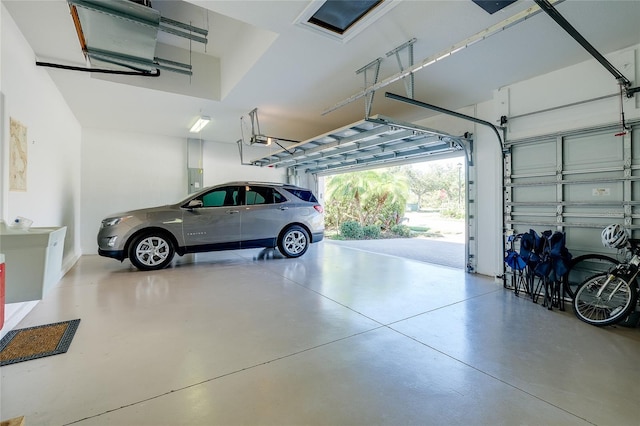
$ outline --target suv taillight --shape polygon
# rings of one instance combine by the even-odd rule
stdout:
[[[320,213],[324,213],[322,212],[324,211],[322,206],[320,205],[314,205],[314,209]]]

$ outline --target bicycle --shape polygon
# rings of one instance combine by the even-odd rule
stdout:
[[[597,274],[607,273],[620,263],[617,259],[601,254],[592,253],[578,256],[572,259],[569,265],[568,271],[563,277],[563,285],[564,293],[569,299],[573,300],[578,287],[589,278]]]
[[[631,256],[625,256],[627,260],[617,265],[607,272],[597,274],[585,280],[576,290],[573,299],[574,312],[579,319],[589,324],[597,326],[605,326],[618,323],[627,318],[637,304],[638,290],[638,283],[636,279],[640,271],[640,239],[629,239],[626,231],[619,225],[610,225],[602,232],[602,240],[604,245],[611,248],[624,249]]]

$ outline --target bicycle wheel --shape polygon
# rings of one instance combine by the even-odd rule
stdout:
[[[592,276],[610,271],[613,267],[619,264],[617,260],[608,256],[599,254],[585,254],[572,259],[570,264],[568,273],[563,276],[563,283],[565,294],[573,299],[577,288],[585,281]]]
[[[580,286],[577,290],[573,302],[574,312],[579,319],[589,324],[597,326],[604,326],[614,324],[625,319],[635,305],[637,296],[637,292],[634,281],[631,286],[627,281],[619,277],[614,277],[609,281],[609,274],[605,273],[591,277]]]

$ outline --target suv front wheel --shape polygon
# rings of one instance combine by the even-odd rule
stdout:
[[[310,243],[309,240],[309,236],[305,229],[299,226],[295,225],[285,229],[278,241],[278,250],[285,256],[291,258],[296,258],[302,256],[307,250]]]
[[[157,270],[165,268],[172,260],[175,252],[172,242],[163,235],[155,233],[148,233],[136,237],[130,247],[129,256],[131,263],[137,268],[141,270]]]

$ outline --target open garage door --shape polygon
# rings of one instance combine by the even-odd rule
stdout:
[[[267,156],[252,160],[251,163],[258,166],[284,167],[290,170],[291,174],[304,173],[317,174],[322,173],[326,174],[365,169],[399,161],[409,161],[436,155],[460,155],[461,151],[465,151],[468,139],[463,136],[456,136],[425,127],[403,122],[379,115],[376,115],[317,137],[272,152]]]
[[[258,166],[279,167],[286,168],[291,183],[298,183],[298,176],[308,174],[318,177],[354,171],[441,159],[459,157],[465,172],[461,175],[466,179],[464,184],[466,208],[465,269],[469,272],[475,272],[477,247],[476,246],[475,205],[476,183],[473,159],[473,143],[471,135],[454,136],[437,130],[376,115],[320,136],[271,152],[266,156],[252,160],[251,164]]]
[[[414,260],[461,269],[468,268],[467,236],[466,179],[464,169],[464,156],[444,159],[435,159],[409,164],[403,164],[393,167],[319,177],[319,185],[325,188],[323,197],[327,222],[327,238],[335,244],[372,252],[392,255]],[[380,238],[350,239],[350,235],[354,232],[353,227],[341,228],[344,222],[356,217],[354,206],[348,200],[353,199],[350,188],[366,188],[366,182],[373,186],[368,189],[373,196],[361,192],[363,225],[369,224],[369,212],[378,211],[377,219],[385,231]],[[397,200],[392,190],[403,187],[407,188],[406,208],[398,223],[405,226],[396,230],[389,223],[391,209],[386,208],[376,209],[372,203],[382,199]],[[337,230],[341,238],[335,241],[331,236]],[[405,233],[409,228],[411,239]]]
[[[533,229],[539,232],[544,230],[565,231],[567,240],[566,244],[573,257],[588,253],[615,254],[602,246],[600,235],[602,229],[612,223],[618,223],[633,231],[635,238],[640,228],[640,165],[640,124],[635,122],[625,134],[620,134],[620,124],[519,140],[507,141],[504,165],[504,219],[505,229],[520,233]]]

